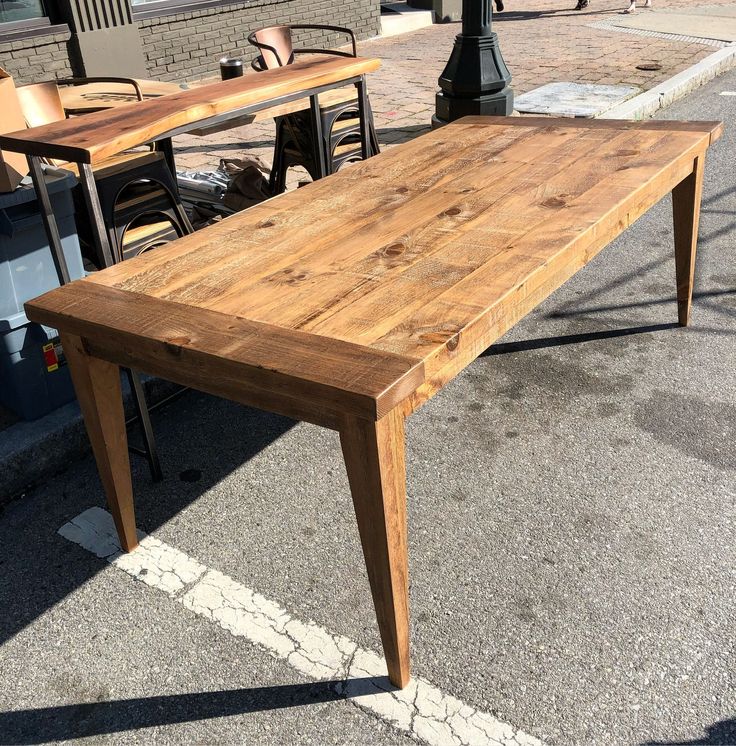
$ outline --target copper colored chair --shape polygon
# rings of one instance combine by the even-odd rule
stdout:
[[[263,28],[250,34],[247,41],[261,52],[252,62],[253,70],[260,71],[293,64],[298,54],[323,54],[346,57],[357,57],[357,47],[354,32],[347,28],[317,24],[296,24]],[[345,99],[324,105],[320,104],[319,113],[321,122],[323,158],[328,174],[336,172],[344,163],[362,159],[359,97],[352,94]],[[318,175],[317,171],[311,110],[305,109],[276,119],[277,126],[270,188],[275,195],[285,190],[287,168],[295,165],[303,165],[315,179]],[[295,48],[293,31],[332,31],[346,36],[350,39],[351,51],[309,47]],[[367,109],[365,116],[369,134],[369,157],[380,152],[368,99],[366,95]]]

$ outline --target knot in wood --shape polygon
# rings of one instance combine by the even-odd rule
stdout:
[[[454,216],[458,215],[462,212],[461,208],[457,207],[452,207],[440,214],[443,216]]]
[[[559,196],[555,196],[547,199],[542,202],[542,206],[550,208],[561,208],[566,206],[566,201],[563,197]]]
[[[446,342],[446,349],[451,352],[457,349],[459,344],[460,339],[460,335],[456,334]]]
[[[405,250],[405,245],[399,242],[388,245],[384,251],[385,255],[390,256],[398,256],[402,254]]]

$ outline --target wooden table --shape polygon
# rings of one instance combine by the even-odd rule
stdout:
[[[122,548],[131,552],[137,543],[118,366],[127,366],[262,409],[338,430],[391,682],[402,688],[409,679],[409,663],[404,420],[662,197],[672,190],[678,317],[683,326],[689,319],[705,152],[722,129],[718,123],[592,121],[478,117],[461,120],[299,190],[253,208],[167,246],[51,292],[25,305],[28,318],[59,329]]]
[[[42,215],[61,282],[66,282],[69,278],[56,224],[40,166],[40,157],[76,163],[91,222],[92,236],[97,254],[106,267],[119,260],[109,243],[91,167],[94,163],[149,142],[156,142],[161,145],[174,172],[172,137],[193,129],[209,127],[265,109],[308,97],[310,102],[318,174],[322,176],[327,173],[324,161],[318,95],[326,91],[351,85],[357,87],[360,112],[362,145],[365,158],[369,152],[368,110],[365,75],[380,68],[380,60],[371,58],[348,58],[323,55],[283,67],[187,90],[26,130],[0,135],[0,148],[28,155],[30,170],[42,209]]]

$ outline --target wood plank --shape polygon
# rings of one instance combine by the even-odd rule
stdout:
[[[256,107],[303,90],[335,83],[372,72],[381,67],[378,59],[330,57],[322,56],[253,75],[215,83],[141,102],[137,102],[27,130],[0,135],[0,149],[74,162],[91,163],[153,140],[175,129],[248,106]]]
[[[303,328],[318,333],[365,343],[373,342],[398,324],[410,328],[428,340],[436,339],[436,333],[425,325],[416,323],[414,313],[469,275],[499,257],[515,266],[527,253],[523,234],[554,217],[562,204],[568,204],[603,178],[633,159],[632,144],[656,149],[663,136],[659,133],[650,133],[647,138],[629,133],[620,133],[612,138],[597,139],[579,138],[567,143],[568,152],[550,152],[554,165],[533,162],[521,173],[511,173],[508,178],[491,178],[487,170],[479,169],[478,182],[487,186],[477,195],[470,195],[474,201],[457,202],[454,208],[463,219],[444,241],[438,239],[422,259],[364,294],[347,299],[340,305],[339,312],[326,315]],[[451,335],[457,316],[445,319],[441,327],[444,334]],[[587,167],[593,157],[598,168]]]
[[[162,376],[181,383],[255,406],[321,423],[334,427],[338,415],[352,415],[370,419],[380,419],[423,382],[423,365],[419,361],[301,332],[296,332],[123,291],[82,280],[54,290],[26,304],[28,318],[85,338],[88,351],[112,362]]]
[[[540,116],[522,116],[520,117],[510,117],[509,126],[532,126],[542,128],[549,126],[582,129],[589,131],[599,129],[610,131],[621,130],[635,130],[644,131],[709,133],[709,144],[713,144],[723,134],[723,123],[719,121],[651,120],[588,119],[582,118],[555,118]],[[457,120],[464,123],[485,125],[488,120],[494,117],[478,116],[470,116]]]
[[[408,684],[410,676],[409,663],[408,566],[406,497],[406,474],[404,448],[404,417],[397,408],[377,423],[350,418],[339,433],[374,604],[390,680],[396,687],[403,688]]]
[[[461,168],[456,169],[440,181],[421,178],[421,186],[410,199],[385,205],[379,226],[373,221],[355,226],[354,230],[329,236],[329,240],[310,244],[308,252],[274,257],[269,266],[273,271],[265,275],[252,273],[231,292],[223,288],[209,307],[232,310],[259,318],[269,317],[276,323],[294,328],[313,329],[327,316],[334,317],[358,298],[363,296],[433,255],[475,218],[487,222],[486,212],[494,202],[511,192],[534,171],[542,179],[557,151],[570,146],[581,158],[605,140],[581,142],[579,138],[566,134],[562,137],[547,140],[543,148],[522,138],[511,142],[499,151],[494,137],[476,146]],[[292,281],[288,289],[289,304],[283,303],[283,294],[273,286],[288,278],[299,278],[299,282]],[[489,180],[488,161],[493,162],[493,178]]]

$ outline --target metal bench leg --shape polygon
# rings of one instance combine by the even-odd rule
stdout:
[[[136,410],[136,416],[141,429],[144,443],[144,454],[148,461],[153,482],[160,482],[163,477],[151,423],[150,416],[139,374],[128,368],[124,368],[125,373],[128,379]]]
[[[325,158],[325,152],[323,141],[322,123],[319,102],[319,98],[317,94],[310,96],[310,109],[312,121],[312,130],[315,165],[317,172],[317,177],[321,179],[328,174]]]
[[[371,147],[370,133],[369,114],[370,109],[367,94],[365,77],[361,76],[360,80],[355,84],[358,94],[362,157],[364,161],[370,157],[372,148]]]
[[[64,254],[57,223],[52,208],[40,160],[37,156],[28,156],[27,159],[32,180],[39,204],[43,223],[60,285],[70,283],[70,277]]]
[[[93,244],[97,256],[105,268],[109,267],[121,260],[116,251],[114,256],[111,248],[98,193],[91,165],[83,163],[78,163],[80,182],[88,213]]]

